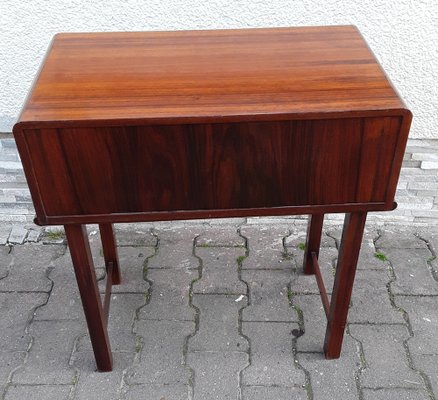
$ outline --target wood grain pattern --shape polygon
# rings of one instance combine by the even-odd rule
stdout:
[[[387,198],[387,184],[393,171],[392,166],[400,123],[400,117],[381,118],[237,123],[233,124],[212,124],[123,127],[45,129],[25,131],[25,142],[33,151],[29,154],[41,195],[42,208],[46,215],[38,215],[43,220],[47,216],[123,214],[185,210],[212,210],[352,204],[357,203],[387,203],[391,208],[393,198]]]
[[[404,104],[400,100],[356,28],[351,26],[169,32],[71,33],[56,35],[43,66],[19,120],[23,126],[89,126],[107,124],[114,122],[131,125],[200,122],[313,118],[348,115],[398,115],[406,112]]]

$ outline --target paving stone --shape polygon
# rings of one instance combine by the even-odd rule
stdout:
[[[41,400],[65,400],[69,399],[70,393],[72,389],[72,385],[55,385],[14,385],[9,387],[6,395],[5,400],[20,400],[24,399]]]
[[[60,257],[53,262],[53,266],[48,275],[49,280],[53,282],[53,286],[47,303],[36,311],[35,320],[73,320],[75,319],[84,320],[84,315],[74,272],[69,252]],[[43,248],[48,248],[44,246]]]
[[[185,385],[131,385],[128,389],[128,391],[125,395],[124,400],[137,400],[141,399],[154,400],[188,400],[189,387]]]
[[[143,294],[121,293],[111,294],[111,300],[108,324],[108,332],[111,344],[112,351],[117,352],[129,352],[134,353],[136,344],[135,341],[135,336],[132,331],[137,308],[138,310],[145,302]],[[92,351],[91,342],[88,334],[79,339],[76,348],[76,352]],[[85,315],[81,318],[85,320]]]
[[[0,291],[42,291],[46,292],[50,291],[52,285],[51,281],[47,278],[47,269],[53,265],[54,260],[61,256],[64,249],[61,247],[48,247],[39,244],[32,246],[30,245],[16,246],[12,249],[13,264],[10,268],[9,275],[0,281]]]
[[[396,294],[425,295],[438,295],[438,282],[434,280],[428,266],[427,261],[430,256],[429,250],[425,249],[386,249],[385,253],[393,268],[396,277],[395,281],[391,283],[391,293]]]
[[[1,248],[0,246],[0,280],[4,278],[8,275],[13,262],[13,256],[11,255],[11,251],[10,247],[6,246],[2,246]]]
[[[152,256],[154,252],[153,248],[149,247],[119,247],[118,249],[120,268],[122,279],[121,284],[112,286],[112,293],[147,293],[150,286],[148,282],[144,279],[145,272],[144,272],[148,257]],[[99,282],[100,291],[104,293],[105,289],[106,280],[103,280]],[[101,264],[104,265],[104,261],[102,256]]]
[[[9,243],[14,244],[23,244],[27,235],[28,231],[23,226],[19,225],[13,225],[8,240]]]
[[[104,373],[96,371],[96,366],[93,351],[75,353],[72,359],[72,363],[77,369],[77,374],[75,389],[75,399],[80,400],[100,399],[111,400],[119,400],[121,397],[121,390],[123,373],[126,368],[132,364],[134,353],[122,353],[113,351],[113,371]]]
[[[315,295],[297,295],[292,297],[292,303],[302,314],[304,325],[304,333],[298,338],[296,346],[299,352],[317,352],[322,354],[327,322],[326,316],[322,304],[319,294]]]
[[[247,304],[246,297],[237,303],[236,300],[240,298],[235,296],[216,295],[193,295],[193,304],[198,308],[200,313],[199,320],[199,328],[195,335],[189,339],[188,346],[188,351],[215,351],[219,352],[232,351],[248,351],[248,343],[246,339],[239,334],[239,310]]]
[[[26,351],[31,339],[26,332],[27,325],[32,316],[33,310],[40,305],[46,303],[48,295],[43,293],[0,293],[0,333],[0,352]]]
[[[198,235],[200,231],[196,229],[181,228],[180,230],[170,229],[153,230],[159,239],[159,246],[156,255],[148,260],[148,269],[164,268],[175,269],[197,269],[199,265],[199,261],[193,254],[193,246],[195,238]]]
[[[152,234],[149,228],[142,228],[140,224],[131,224],[128,229],[125,227],[122,228],[118,225],[114,225],[114,230],[118,247],[119,246],[141,246],[152,247],[156,246],[157,242],[157,238]]]
[[[226,294],[246,294],[247,290],[245,283],[239,280],[237,258],[245,256],[245,250],[242,248],[229,248],[208,247],[204,248],[196,248],[196,254],[202,261],[202,275],[200,279],[193,284],[193,293]]]
[[[291,234],[285,238],[285,248],[286,246],[290,252],[293,248],[294,254],[303,254],[303,250],[302,247],[306,244],[307,229],[307,225],[302,226],[300,230],[290,228]],[[323,231],[321,238],[321,247],[336,247],[336,241],[332,237],[328,235]]]
[[[8,241],[12,227],[10,224],[1,223],[0,226],[0,246],[4,246]]]
[[[296,312],[290,307],[288,296],[289,286],[292,279],[292,275],[291,271],[285,270],[274,270],[270,271],[258,270],[244,270],[241,277],[243,281],[247,282],[249,289],[250,298],[249,306],[242,311],[242,321],[282,321],[289,322],[297,320]]]
[[[30,327],[30,334],[33,338],[32,346],[25,364],[12,376],[12,383],[17,384],[50,384],[71,384],[75,375],[73,368],[69,365],[74,343],[78,336],[85,333],[86,327],[77,321],[34,321]]]
[[[393,389],[381,388],[379,389],[363,389],[363,396],[364,400],[426,400],[430,398],[424,390],[406,389]]]
[[[292,336],[291,331],[298,328],[297,324],[291,323],[265,322],[261,323],[255,322],[242,322],[243,334],[249,338],[250,343],[251,365],[246,368],[242,373],[242,384],[246,386],[258,385],[267,386],[276,386],[287,387],[291,386],[304,385],[304,373],[295,366],[292,351]]]
[[[18,352],[12,352],[6,349],[6,351],[1,345],[0,350],[0,361],[1,359],[0,368],[0,397],[8,385],[8,378],[12,372],[21,365],[23,364],[26,355],[26,351]]]
[[[414,372],[409,366],[407,357],[403,342],[410,337],[406,327],[402,325],[356,325],[350,324],[349,328],[352,336],[362,343],[366,364],[366,368],[361,372],[360,379],[362,387],[375,388],[385,387],[392,388],[412,387],[417,388],[421,387],[422,381],[418,373]]]
[[[334,266],[336,263],[338,253],[336,248],[327,247],[322,249],[319,255],[319,264],[327,292],[331,293],[334,281]],[[306,294],[312,294],[319,293],[319,291],[316,280],[315,275],[304,275],[302,268],[302,263],[300,262],[297,268],[297,273],[291,283],[291,289],[293,293]]]
[[[191,334],[195,331],[195,323],[184,321],[163,321],[141,320],[136,322],[135,327],[135,333],[142,338],[143,344],[140,359],[128,373],[126,379],[129,384],[143,383],[156,384],[178,384],[187,385],[190,377],[190,370],[183,365],[183,351],[187,336]]]
[[[284,400],[288,399],[301,400],[306,400],[308,399],[306,391],[300,387],[286,387],[264,386],[244,386],[242,389],[242,400]]]
[[[438,297],[414,297],[396,296],[396,304],[406,311],[409,317],[409,321],[413,331],[413,337],[409,339],[408,344],[410,350],[412,354],[433,354],[438,355],[438,342],[436,336],[438,324]]]
[[[434,394],[438,393],[438,355],[433,355],[429,354],[423,355],[417,355],[412,355],[413,363],[416,369],[423,372],[427,376]],[[433,398],[431,395],[429,398]]]
[[[289,229],[286,225],[281,227],[263,225],[261,226],[241,226],[241,233],[248,241],[247,243],[249,254],[247,258],[243,260],[242,269],[291,269],[294,265],[293,261],[289,257],[285,257],[285,248],[283,244],[283,239],[290,234]]]
[[[248,362],[248,354],[240,352],[197,352],[188,354],[187,359],[189,365],[194,371],[194,380],[195,384],[193,396],[193,400],[235,400],[239,399],[240,388],[239,387],[239,372]]]
[[[212,226],[206,227],[204,232],[196,239],[196,247],[207,247],[211,246],[222,247],[245,247],[246,242],[245,238],[239,235],[238,231],[239,227],[235,225],[228,225],[224,226]]]
[[[195,316],[195,309],[189,306],[190,298],[190,288],[192,281],[198,277],[198,271],[177,269],[176,270],[164,269],[153,269],[148,270],[147,279],[152,282],[152,289],[150,302],[139,311],[139,319],[173,320],[188,321],[194,320]]]
[[[26,241],[29,242],[38,242],[42,234],[42,229],[30,229],[29,231],[28,229],[28,234],[26,238]]]
[[[377,247],[383,249],[389,248],[394,249],[426,249],[427,247],[424,241],[423,241],[413,234],[411,230],[407,230],[402,228],[391,226],[392,227],[387,227],[381,231],[381,235],[376,244]]]
[[[389,294],[386,286],[390,279],[386,271],[372,270],[357,270],[352,297],[352,306],[349,311],[348,322],[375,323],[404,323],[403,315],[400,311],[395,309],[391,304]]]
[[[320,400],[325,400],[340,399],[344,400],[357,399],[358,395],[355,377],[356,372],[360,366],[360,360],[357,354],[357,344],[355,340],[347,334],[344,338],[342,353],[340,359],[330,360],[325,360],[323,353],[304,353],[298,352],[297,357],[298,361],[303,368],[308,371],[310,378],[310,383],[314,398]],[[299,337],[298,342],[302,339]]]

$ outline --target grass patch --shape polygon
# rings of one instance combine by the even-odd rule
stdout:
[[[374,255],[376,258],[383,262],[387,261],[387,259],[386,255],[380,252],[376,252]]]
[[[51,240],[60,240],[65,238],[65,232],[61,230],[52,230],[54,231],[49,231],[45,232],[46,239],[47,238]]]
[[[430,256],[427,260],[428,264],[429,263],[435,260],[437,258],[434,256]]]
[[[299,243],[298,246],[299,249],[304,251],[305,249],[305,243]]]
[[[236,260],[239,265],[241,265],[246,257],[247,256],[242,255],[238,257],[237,258]]]

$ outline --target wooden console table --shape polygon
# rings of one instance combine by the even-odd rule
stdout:
[[[328,321],[324,350],[326,358],[338,358],[340,354],[352,288],[367,212],[395,209],[394,196],[412,116],[390,84],[357,29],[350,26],[328,27],[129,33],[77,33],[56,35],[30,93],[14,132],[36,211],[36,223],[41,225],[64,224],[98,368],[101,372],[111,370],[112,362],[107,323],[111,285],[120,283],[120,274],[112,223],[218,217],[310,214],[303,272],[316,275]],[[334,286],[330,303],[317,264],[324,213],[346,213]],[[85,224],[99,224],[108,278],[105,300],[100,300]]]

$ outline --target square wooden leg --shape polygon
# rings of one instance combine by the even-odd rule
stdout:
[[[365,212],[355,212],[350,214],[346,214],[339,253],[333,290],[331,298],[329,314],[324,346],[324,354],[327,359],[332,359],[339,358],[340,356],[350,301],[357,265],[363,234],[367,213]]]
[[[85,225],[65,225],[65,230],[81,298],[89,332],[97,366],[99,371],[112,371],[112,357],[107,329],[106,320],[103,310],[95,273],[92,257]]]
[[[315,273],[313,266],[312,253],[315,253],[318,258],[319,253],[322,231],[324,216],[324,214],[314,214],[309,216],[309,219],[307,233],[305,248],[304,257],[303,268],[304,274],[310,275]]]
[[[99,228],[100,232],[104,257],[106,267],[108,268],[109,264],[112,263],[112,284],[117,285],[121,283],[121,275],[119,262],[117,250],[115,237],[112,223],[106,224],[99,224]]]

